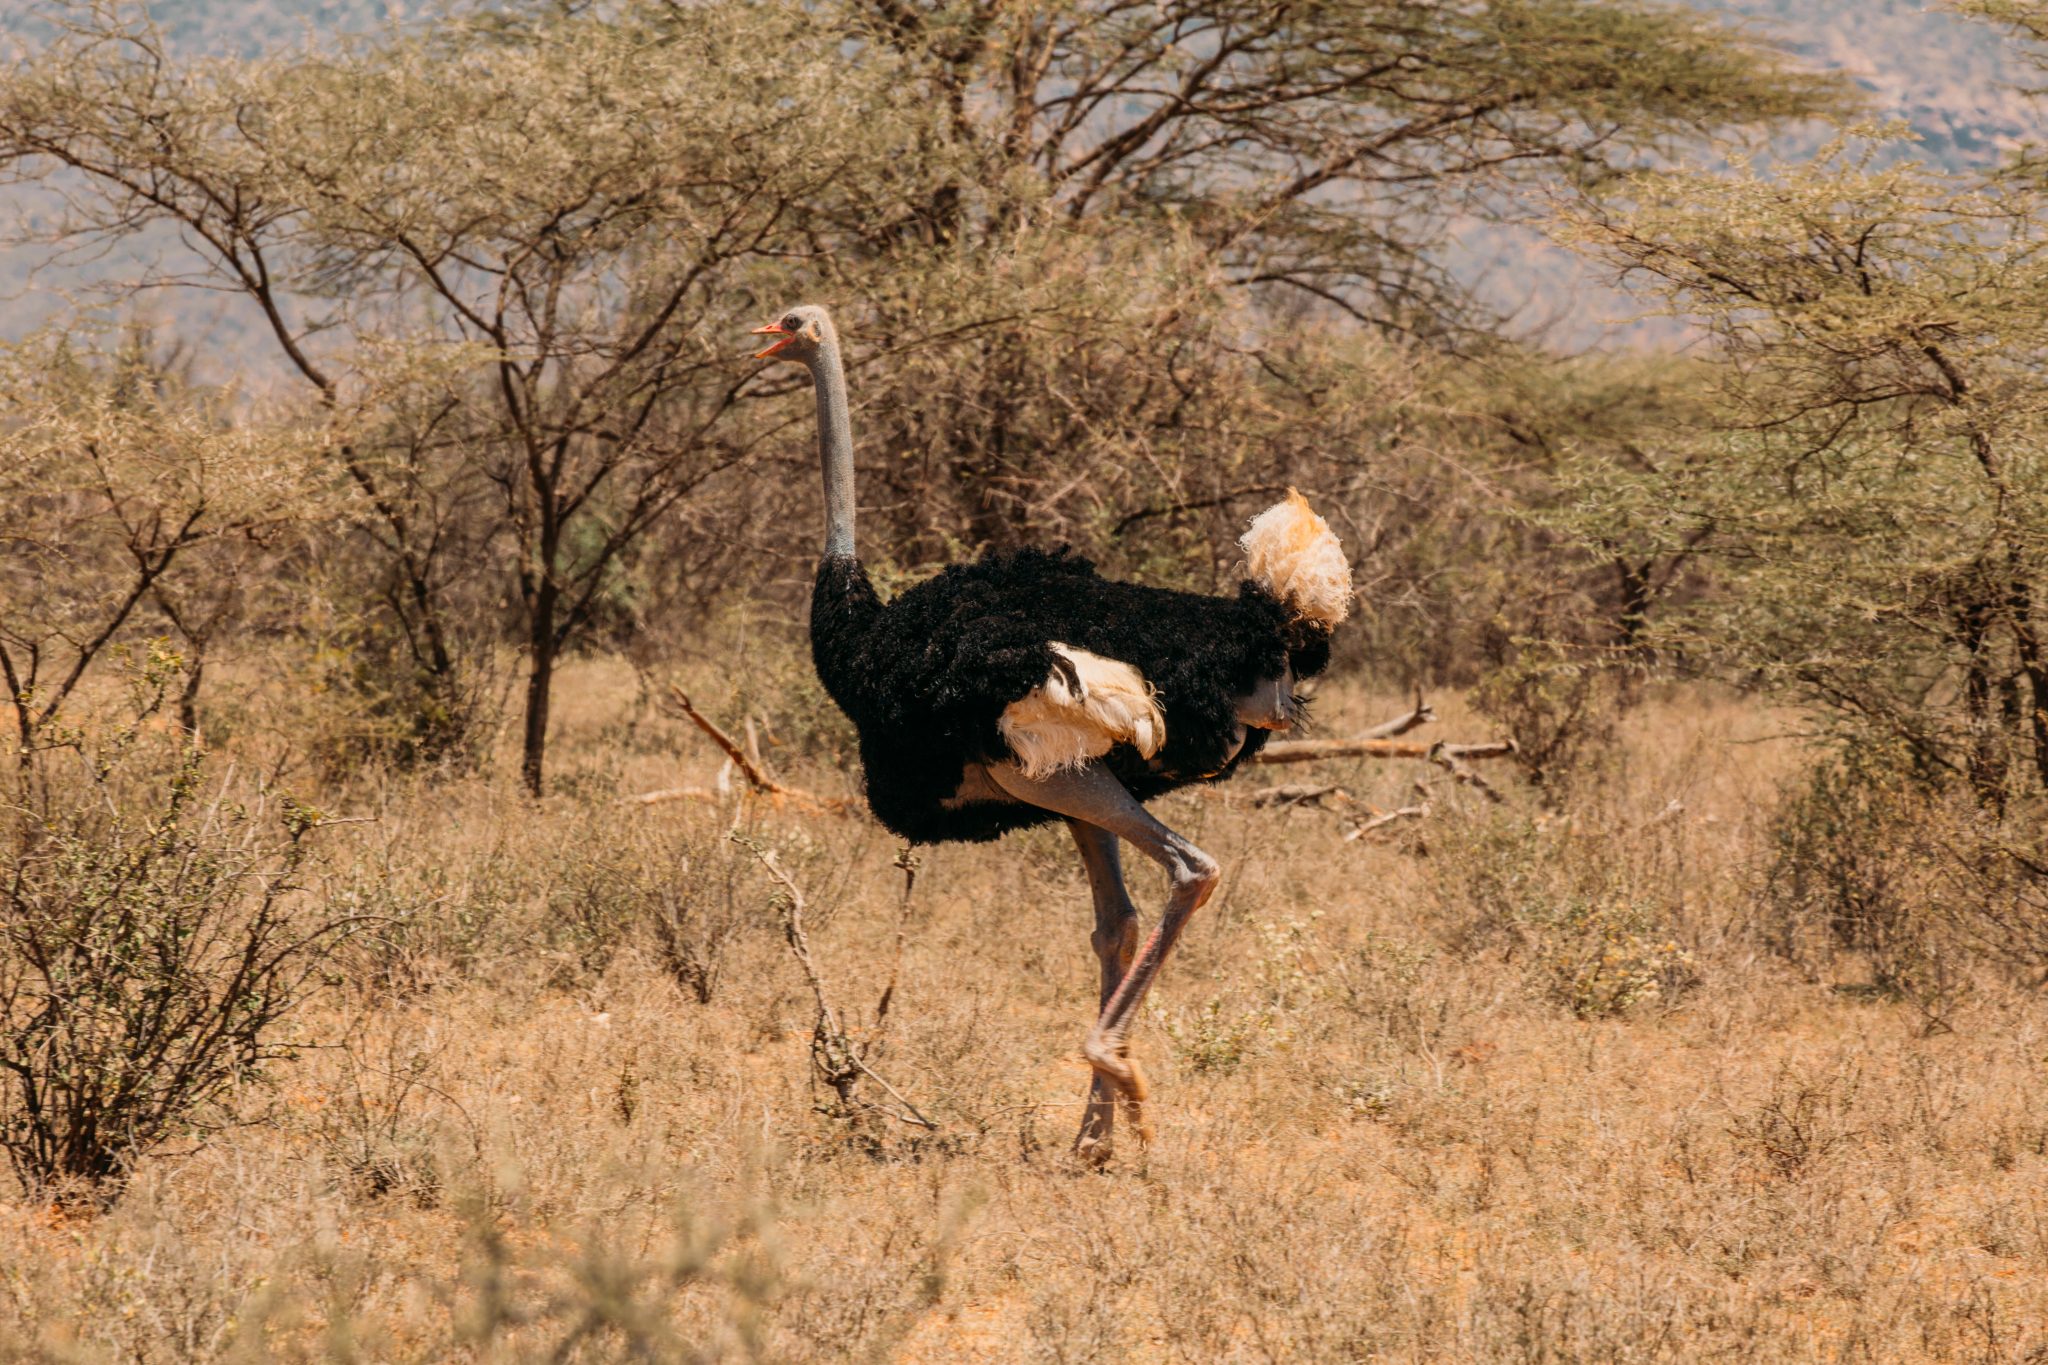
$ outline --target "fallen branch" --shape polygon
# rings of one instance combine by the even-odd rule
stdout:
[[[1457,781],[1474,787],[1492,801],[1499,803],[1505,798],[1477,772],[1462,760],[1474,757],[1494,757],[1513,753],[1517,748],[1511,740],[1502,743],[1489,745],[1452,745],[1441,742],[1432,746],[1425,756],[1429,762],[1444,768]]]
[[[1394,810],[1378,812],[1358,824],[1343,836],[1346,842],[1354,841],[1376,830],[1399,820],[1425,818],[1430,814],[1431,806],[1425,802],[1420,804],[1403,807]]]
[[[727,791],[730,771],[737,771],[751,788],[768,796],[777,807],[787,804],[804,813],[845,813],[853,803],[843,798],[827,798],[780,783],[767,775],[759,754],[758,740],[751,718],[746,727],[747,742],[744,747],[698,710],[679,684],[671,683],[668,690],[673,712],[692,720],[727,756],[728,762],[715,792],[700,788],[672,788],[645,793],[631,799],[632,803],[646,805],[681,799],[718,799]]]
[[[627,798],[629,804],[652,805],[683,800],[716,801],[722,799],[723,794],[711,788],[697,787],[680,787],[676,788],[658,789]]]
[[[1423,759],[1435,762],[1440,754],[1456,760],[1483,759],[1504,756],[1517,752],[1513,740],[1471,744],[1428,743],[1381,738],[1355,737],[1335,740],[1285,740],[1268,743],[1251,761],[1260,764],[1277,764],[1314,761],[1329,758]]]
[[[1456,781],[1475,788],[1493,802],[1505,799],[1470,763],[1474,761],[1507,756],[1518,751],[1512,739],[1460,745],[1443,741],[1428,743],[1397,738],[1438,719],[1420,689],[1409,712],[1349,738],[1328,740],[1279,740],[1267,744],[1251,760],[1257,764],[1284,764],[1343,758],[1418,759],[1444,769]],[[1338,784],[1280,784],[1252,794],[1253,805],[1313,805],[1340,810],[1360,804]],[[1401,819],[1425,819],[1432,809],[1428,799],[1387,812],[1366,805],[1366,814],[1344,837],[1348,842]]]
[[[1363,740],[1376,740],[1393,738],[1436,721],[1436,714],[1418,687],[1414,707],[1410,713],[1371,728],[1357,738]]]
[[[630,798],[631,803],[648,805],[677,800],[694,800],[719,801],[730,795],[732,788],[731,778],[735,765],[728,759],[721,767],[712,787],[684,787],[655,790]]]
[[[1255,807],[1306,805],[1322,806],[1326,801],[1338,806],[1350,805],[1353,799],[1345,789],[1335,784],[1283,784],[1256,790],[1251,795],[1251,804]]]
[[[1654,828],[1681,819],[1687,811],[1684,805],[1678,798],[1671,798],[1660,811],[1636,823],[1630,832],[1635,833]]]

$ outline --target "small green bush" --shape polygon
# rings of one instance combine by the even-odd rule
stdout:
[[[1692,955],[1672,939],[1654,908],[1622,900],[1575,900],[1551,907],[1525,921],[1534,934],[1537,961],[1547,995],[1582,1018],[1606,1017],[1672,997],[1695,980]]]

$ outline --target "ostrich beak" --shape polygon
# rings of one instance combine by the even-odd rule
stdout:
[[[755,354],[753,358],[759,359],[773,355],[796,339],[796,333],[787,332],[778,324],[772,322],[751,330],[750,334],[775,336],[781,338]]]

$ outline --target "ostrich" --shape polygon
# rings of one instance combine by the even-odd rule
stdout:
[[[1349,610],[1350,571],[1335,535],[1297,492],[1253,520],[1242,540],[1248,572],[1235,597],[1215,597],[1110,581],[1065,548],[988,554],[973,564],[952,566],[883,604],[855,555],[853,454],[846,387],[834,322],[821,306],[799,306],[754,332],[776,339],[756,355],[801,361],[815,384],[827,530],[810,606],[813,660],[822,684],[858,729],[868,803],[881,824],[914,843],[991,840],[1008,831],[1065,819],[1091,882],[1101,980],[1099,1013],[1082,1047],[1094,1074],[1074,1150],[1091,1163],[1108,1159],[1119,1100],[1142,1142],[1149,1140],[1145,1078],[1127,1051],[1127,1035],[1145,996],[1191,915],[1209,899],[1221,872],[1214,858],[1152,816],[1141,803],[1183,785],[1225,779],[1275,732],[1306,718],[1294,684],[1325,669],[1332,630]],[[1170,887],[1158,927],[1140,948],[1137,913],[1122,879],[1119,839],[1164,867]]]

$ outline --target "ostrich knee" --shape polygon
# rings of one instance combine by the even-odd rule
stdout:
[[[1170,875],[1171,881],[1170,899],[1185,895],[1190,898],[1188,913],[1203,906],[1213,893],[1221,877],[1220,865],[1202,850],[1191,844],[1187,844],[1179,851],[1179,860]]]

